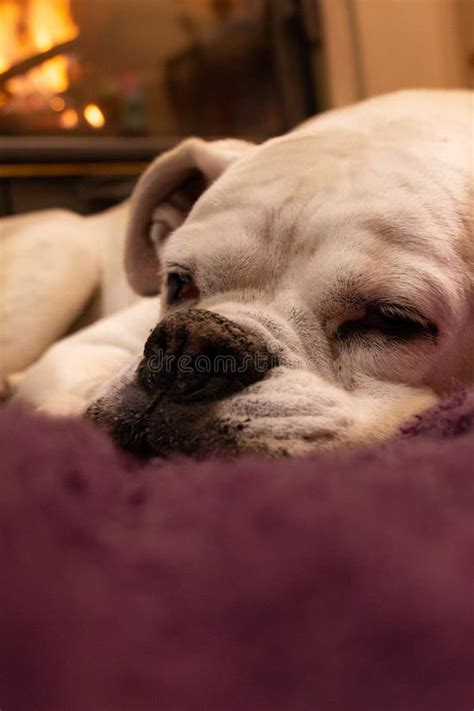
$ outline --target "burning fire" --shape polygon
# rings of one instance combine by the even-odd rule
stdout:
[[[82,108],[79,104],[74,85],[70,86],[70,79],[77,76],[77,65],[73,65],[74,59],[62,45],[75,39],[80,34],[71,12],[71,0],[0,0],[0,75],[13,67],[16,73],[0,86],[0,110],[5,115],[21,116],[23,122],[27,121],[30,114],[36,115],[36,126],[40,125],[49,130],[59,128],[70,130],[87,126],[100,130],[107,121],[100,107],[91,103]],[[37,66],[26,71],[21,63],[30,59],[30,67],[35,61]],[[41,54],[53,50],[44,62]]]
[[[0,73],[8,69],[14,64],[34,55],[48,50],[58,44],[73,39],[80,33],[72,18],[69,0],[2,0],[0,4]],[[35,94],[49,97],[65,91],[69,85],[67,57],[60,55],[49,60],[21,76],[10,79],[5,86],[8,92],[18,97],[25,97]]]

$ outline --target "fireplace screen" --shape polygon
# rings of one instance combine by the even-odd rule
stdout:
[[[237,135],[255,137],[279,133],[317,109],[317,86],[313,70],[313,53],[319,44],[314,18],[307,10],[317,3],[281,0],[113,0],[0,0],[0,135],[92,135],[125,136]]]

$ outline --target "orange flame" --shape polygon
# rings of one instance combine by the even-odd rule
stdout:
[[[0,4],[0,72],[4,71],[17,62],[42,51],[46,51],[55,45],[74,38],[80,33],[71,15],[70,0],[8,0],[3,0]],[[18,96],[27,96],[35,93],[48,96],[63,92],[68,88],[69,82],[67,60],[64,56],[57,56],[25,74],[10,80],[6,86],[8,91]]]

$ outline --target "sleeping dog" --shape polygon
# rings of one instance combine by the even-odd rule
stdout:
[[[124,258],[129,282],[141,296],[161,294],[161,318],[146,336],[143,350],[105,384],[87,411],[87,418],[107,427],[119,444],[140,455],[261,453],[279,455],[375,443],[392,434],[403,420],[474,379],[473,97],[469,91],[408,91],[380,97],[312,119],[290,133],[259,145],[233,140],[206,142],[193,137],[154,161],[141,178],[133,196]]]
[[[196,455],[240,452],[290,454],[377,441],[391,434],[403,419],[433,402],[436,398],[474,379],[474,245],[472,229],[473,105],[470,92],[419,92],[397,93],[323,115],[284,136],[258,146],[236,141],[205,142],[192,138],[154,162],[140,180],[132,200],[125,259],[129,282],[143,296],[161,293],[162,317],[146,339],[143,352],[105,387],[103,394],[88,408],[88,417],[107,426],[121,445],[143,455],[167,455],[175,451]]]

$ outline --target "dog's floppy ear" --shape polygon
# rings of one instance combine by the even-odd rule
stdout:
[[[170,233],[184,222],[194,203],[213,181],[221,175],[229,165],[253,145],[244,141],[230,139],[208,142],[195,138],[191,138],[184,141],[172,150],[155,159],[138,181],[132,196],[130,217],[127,231],[125,253],[125,266],[129,283],[136,292],[145,296],[157,294],[159,290],[158,274],[159,268],[158,252],[161,244]]]

